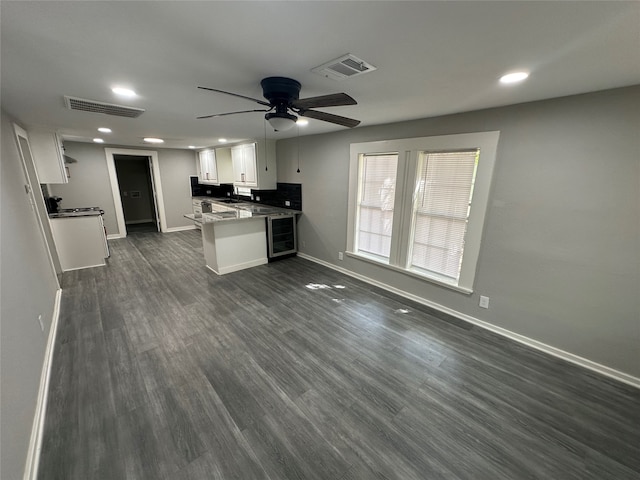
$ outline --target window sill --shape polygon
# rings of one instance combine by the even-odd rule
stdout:
[[[470,296],[473,292],[473,289],[464,287],[436,278],[432,277],[413,271],[405,269],[382,262],[371,257],[348,251],[344,253],[349,257],[367,262],[404,275],[411,277],[453,290]]]

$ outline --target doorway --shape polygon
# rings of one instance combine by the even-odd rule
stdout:
[[[126,230],[127,234],[136,233],[158,232],[158,218],[153,191],[153,184],[151,174],[150,158],[146,156],[140,156],[116,154],[113,157],[119,186]]]
[[[109,238],[124,238],[127,234],[141,231],[166,232],[166,219],[159,168],[158,153],[154,151],[127,149],[106,148],[105,152],[114,202],[116,218],[118,225],[118,235],[109,235]],[[145,207],[151,204],[150,209]],[[143,192],[149,191],[148,195]]]

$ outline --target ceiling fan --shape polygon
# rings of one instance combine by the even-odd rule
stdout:
[[[359,120],[353,119],[311,109],[335,106],[356,105],[357,103],[353,98],[344,93],[338,93],[321,96],[299,99],[301,85],[298,81],[284,77],[267,77],[260,82],[263,90],[263,95],[268,101],[258,99],[226,91],[204,87],[197,87],[201,89],[221,93],[253,101],[267,108],[223,113],[201,116],[196,118],[201,119],[253,112],[267,112],[265,118],[277,132],[290,129],[295,123],[298,115],[352,128],[360,124]]]

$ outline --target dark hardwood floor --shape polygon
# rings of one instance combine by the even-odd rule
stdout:
[[[145,233],[110,242],[111,256],[106,267],[64,273],[61,317],[55,349],[39,475],[39,479],[343,479],[549,479],[570,480],[640,479],[640,391],[530,349],[408,301],[308,261],[294,258],[219,277],[205,268],[199,231],[165,234]]]

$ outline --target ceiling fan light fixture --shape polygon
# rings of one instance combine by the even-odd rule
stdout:
[[[265,118],[270,124],[275,131],[285,131],[290,129],[296,124],[297,116],[286,113],[275,113],[269,113],[265,115]]]

